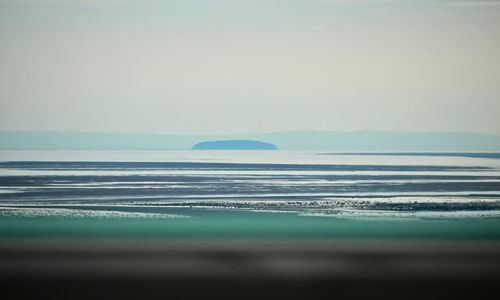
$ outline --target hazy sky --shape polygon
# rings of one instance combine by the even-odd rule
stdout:
[[[300,130],[370,130],[500,132],[500,1],[352,0],[197,0],[160,1],[146,0],[0,0],[0,130],[72,130],[159,133],[213,133]]]

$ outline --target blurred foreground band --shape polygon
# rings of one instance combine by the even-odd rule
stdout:
[[[150,240],[14,240],[0,241],[0,281],[3,295],[7,295],[11,298],[66,298],[70,299],[109,298],[185,298],[270,299],[282,298],[295,299],[360,299],[368,297],[391,299],[478,299],[486,296],[498,299],[500,295],[500,244],[488,242],[477,243],[447,242],[380,242],[252,241],[172,241]]]

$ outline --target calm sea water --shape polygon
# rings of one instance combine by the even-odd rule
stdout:
[[[346,153],[330,155],[312,152],[260,151],[196,151],[132,152],[92,151],[88,152],[32,151],[5,152],[0,152],[0,235],[5,236],[107,236],[246,237],[250,236],[297,237],[439,238],[500,239],[500,160],[495,156],[420,153],[379,155]]]

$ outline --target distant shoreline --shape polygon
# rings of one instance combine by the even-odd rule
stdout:
[[[430,152],[424,151],[422,152],[349,152],[327,153],[319,153],[316,155],[336,155],[359,156],[426,156],[449,157],[460,157],[479,158],[483,158],[500,159],[500,152]]]
[[[464,152],[487,151],[491,152],[500,151],[500,136],[491,134],[450,132],[403,132],[381,131],[356,131],[352,132],[332,131],[300,131],[257,133],[225,134],[140,134],[116,133],[78,132],[23,131],[0,131],[0,150],[130,150],[190,150],[194,145],[203,141],[241,140],[262,141],[275,145],[281,150],[360,152],[396,151],[417,152]]]

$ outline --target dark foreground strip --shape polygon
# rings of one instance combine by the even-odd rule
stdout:
[[[147,299],[151,298],[174,299],[344,299],[476,299],[498,299],[500,288],[500,243],[423,243],[381,242],[359,243],[349,242],[252,241],[238,242],[222,241],[188,242],[184,241],[132,240],[113,241],[107,240],[2,240],[0,244],[0,282],[4,299],[39,298],[93,299],[98,298]]]

